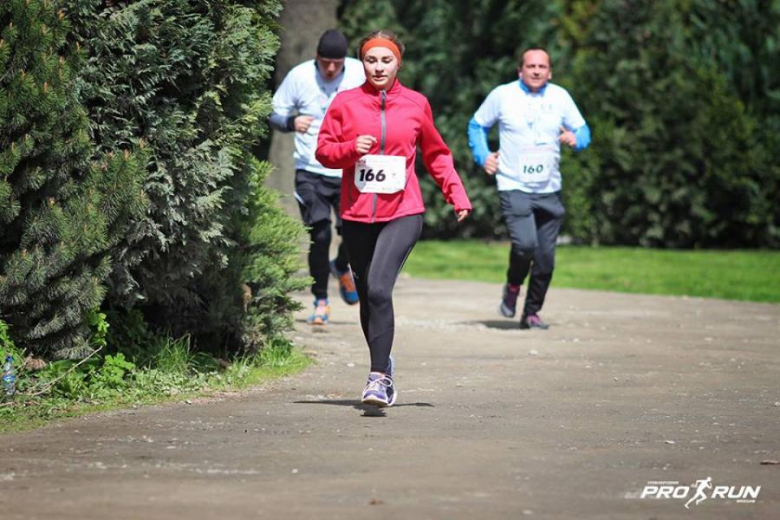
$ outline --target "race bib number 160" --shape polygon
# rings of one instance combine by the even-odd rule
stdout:
[[[556,165],[556,155],[555,148],[547,146],[541,146],[539,147],[532,147],[521,150],[520,158],[518,166],[518,178],[521,182],[535,184],[548,182]]]
[[[363,193],[382,193],[387,194],[394,193],[404,190],[406,183],[406,158],[402,156],[376,155],[367,155],[359,159],[355,166],[354,182],[358,190]]]

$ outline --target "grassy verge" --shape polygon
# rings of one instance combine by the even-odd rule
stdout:
[[[585,289],[667,295],[681,295],[764,302],[780,303],[780,251],[684,251],[615,247],[562,246],[557,248],[554,286]],[[413,276],[428,278],[469,280],[501,283],[505,281],[509,248],[509,243],[488,243],[475,241],[424,241],[417,244],[405,267],[406,272]]]
[[[277,340],[255,355],[241,358],[228,363],[203,354],[192,354],[188,339],[159,338],[158,343],[149,350],[155,354],[147,359],[130,361],[122,354],[96,356],[78,366],[74,361],[53,362],[42,371],[19,374],[19,391],[13,402],[0,404],[0,433],[29,430],[50,423],[54,420],[133,406],[182,401],[190,398],[213,395],[219,392],[246,388],[264,381],[297,373],[309,365],[310,361],[300,350],[285,340]]]

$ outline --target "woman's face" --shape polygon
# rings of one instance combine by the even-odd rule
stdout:
[[[394,82],[399,68],[399,64],[397,59],[391,50],[385,47],[374,47],[365,53],[362,60],[366,76],[371,85],[380,90],[385,90],[391,87]]]

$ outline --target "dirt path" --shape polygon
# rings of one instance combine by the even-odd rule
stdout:
[[[357,324],[357,310],[335,302],[333,320],[325,332],[313,333],[298,316],[297,339],[316,355],[317,364],[301,375],[217,402],[160,406],[74,420],[33,432],[0,437],[0,519],[86,519],[367,518],[371,515],[400,519],[593,518],[668,519],[780,518],[780,466],[761,463],[780,459],[780,306],[693,299],[642,296],[552,289],[545,315],[554,327],[546,332],[522,332],[496,315],[497,285],[401,279],[396,292],[399,405],[382,414],[369,413],[356,402],[367,374],[367,355]],[[762,486],[755,504],[712,497],[685,510],[686,499],[639,498],[648,481],[687,484],[709,477],[714,486]]]

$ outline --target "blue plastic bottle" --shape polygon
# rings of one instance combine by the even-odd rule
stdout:
[[[2,381],[5,399],[11,399],[14,395],[16,391],[16,373],[13,364],[13,357],[10,355],[6,355],[2,378]]]

